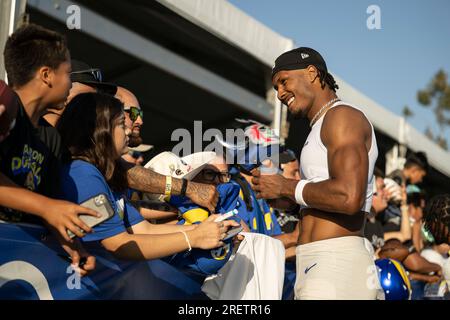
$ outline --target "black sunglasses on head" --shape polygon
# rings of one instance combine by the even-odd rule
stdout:
[[[71,74],[88,74],[92,75],[95,81],[99,82],[103,82],[103,79],[101,70],[96,68],[94,70],[94,68],[92,69],[88,69],[84,70],[76,71],[71,72]]]

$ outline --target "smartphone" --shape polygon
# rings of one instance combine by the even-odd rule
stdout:
[[[224,241],[234,237],[235,236],[243,230],[243,227],[241,226],[237,226],[239,227],[230,228],[226,234],[225,238],[222,240]]]
[[[106,195],[102,193],[95,196],[80,204],[80,206],[86,207],[96,211],[102,215],[98,217],[82,214],[78,216],[84,223],[90,227],[93,227],[109,219],[114,215],[114,211]],[[68,229],[67,232],[70,238],[74,238],[76,235]],[[78,229],[83,233],[84,233],[84,230]]]

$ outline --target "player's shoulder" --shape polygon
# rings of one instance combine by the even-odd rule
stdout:
[[[325,114],[323,122],[323,126],[325,129],[330,128],[336,129],[341,128],[343,129],[347,127],[355,129],[360,128],[365,131],[366,130],[370,130],[370,123],[368,119],[364,113],[359,109],[351,105],[347,104],[343,103],[336,106],[331,109]],[[336,126],[337,123],[340,126]]]
[[[343,141],[359,140],[360,138],[369,136],[371,132],[371,125],[364,113],[360,110],[350,105],[343,104],[341,105],[335,106],[327,112],[324,118],[321,130],[321,139],[326,146],[336,143],[340,144]]]
[[[345,121],[350,121],[359,119],[363,120],[367,120],[366,117],[363,112],[359,109],[351,105],[344,102],[342,102],[342,103],[335,106],[329,110],[326,114],[324,118],[324,122],[326,120],[330,121],[331,120],[337,120],[337,119]]]

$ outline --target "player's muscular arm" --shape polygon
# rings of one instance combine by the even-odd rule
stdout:
[[[322,127],[321,138],[328,151],[328,155],[329,179],[315,183],[308,183],[303,190],[303,198],[309,207],[330,212],[336,212],[346,214],[354,214],[360,211],[364,203],[367,184],[368,160],[368,150],[366,140],[371,134],[370,125],[361,112],[351,108],[343,106],[331,110],[327,113]],[[295,187],[294,193],[287,191],[290,194],[284,194],[295,200]]]

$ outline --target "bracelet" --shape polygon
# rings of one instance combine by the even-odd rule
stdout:
[[[181,189],[180,196],[185,197],[186,195],[187,188],[188,182],[188,180],[183,178],[182,181],[182,185]]]
[[[186,241],[188,243],[189,249],[188,251],[189,253],[192,249],[189,239],[186,233],[187,232],[181,231],[180,232],[184,234]]]
[[[303,197],[303,190],[306,184],[307,184],[311,181],[305,180],[300,180],[297,185],[295,189],[295,199],[297,203],[303,206],[308,206],[304,200]]]
[[[165,186],[164,199],[165,201],[169,201],[171,196],[172,186],[172,177],[170,176],[166,176],[166,182]]]

